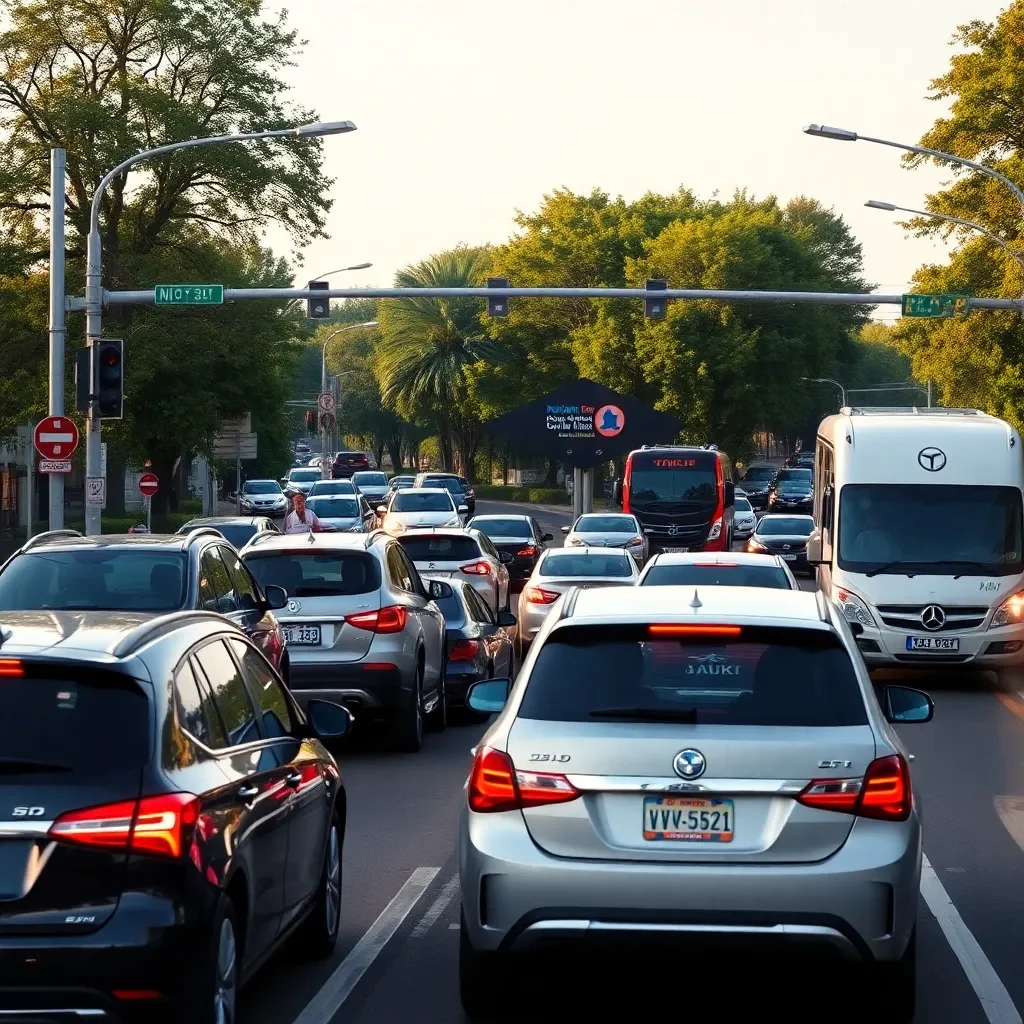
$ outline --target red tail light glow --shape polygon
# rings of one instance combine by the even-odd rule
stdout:
[[[526,599],[529,603],[542,604],[550,604],[556,601],[561,594],[549,591],[538,587],[526,587],[525,592]]]
[[[735,637],[741,635],[741,627],[728,625],[698,625],[676,624],[651,624],[648,628],[650,636],[728,636]]]
[[[406,627],[407,615],[405,608],[401,606],[387,606],[377,610],[350,614],[345,617],[345,622],[357,628],[384,634],[401,632]]]
[[[476,562],[465,565],[460,568],[461,572],[472,575],[488,575],[492,573],[492,567],[489,562],[481,560]]]
[[[565,776],[560,775],[517,770],[508,755],[485,746],[478,753],[474,761],[468,787],[469,809],[479,813],[499,812],[570,801],[578,798],[580,793]]]
[[[534,557],[537,553],[536,547],[532,546],[527,546],[518,551],[516,554],[521,557]]]
[[[872,761],[863,778],[812,780],[796,799],[808,806],[880,820],[903,821],[909,817],[912,807],[912,794],[908,764],[901,755],[893,755]]]
[[[24,673],[23,665],[21,661],[17,659],[7,658],[0,658],[0,678],[18,678],[23,677]]]
[[[103,805],[69,812],[58,817],[49,830],[50,835],[62,841],[88,846],[150,854],[172,858],[179,858],[189,845],[198,817],[200,802],[196,796],[186,793],[174,793]]]
[[[449,662],[469,661],[474,659],[478,654],[480,647],[480,641],[460,639],[454,646],[448,658]]]

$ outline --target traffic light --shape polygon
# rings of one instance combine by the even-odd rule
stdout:
[[[322,297],[312,297],[307,299],[307,317],[314,319],[330,319],[330,301],[328,296]],[[308,283],[309,290],[324,291],[329,290],[329,282],[323,281],[312,281]]]
[[[315,435],[317,431],[316,426],[316,422],[314,414],[312,410],[307,410],[305,415],[307,431],[310,436]]]
[[[98,361],[98,387],[97,398],[99,417],[103,419],[121,419],[123,415],[124,389],[123,340],[102,339],[95,343],[95,354]]]
[[[497,318],[504,318],[508,316],[509,302],[507,298],[503,297],[491,297],[489,296],[487,300],[487,311],[489,316]],[[487,278],[487,288],[509,288],[509,280],[505,278]]]
[[[664,319],[667,314],[667,299],[655,298],[644,298],[644,313],[646,319]],[[647,279],[646,284],[646,291],[662,291],[667,289],[667,281],[662,279]]]

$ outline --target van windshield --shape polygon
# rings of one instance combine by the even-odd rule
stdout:
[[[1015,487],[999,486],[909,484],[847,484],[840,492],[838,562],[840,568],[853,572],[877,571],[901,574],[980,576],[1019,575],[1024,569],[1024,514],[1021,491]]]

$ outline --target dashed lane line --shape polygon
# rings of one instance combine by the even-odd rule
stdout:
[[[426,935],[438,920],[454,897],[459,891],[459,879],[457,875],[446,883],[439,894],[410,933],[410,938],[421,938]]]
[[[341,962],[317,993],[295,1020],[293,1024],[329,1024],[373,962],[391,939],[440,871],[440,867],[422,867],[415,869],[402,887],[359,941]]]

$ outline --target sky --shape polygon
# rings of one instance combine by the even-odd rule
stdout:
[[[1004,4],[994,0],[518,0],[294,0],[287,7],[289,22],[307,43],[297,65],[284,71],[295,101],[325,120],[352,119],[359,130],[324,140],[326,172],[334,179],[327,240],[313,241],[304,252],[300,281],[354,263],[373,262],[372,269],[332,276],[332,283],[387,287],[400,267],[457,244],[501,243],[515,233],[515,210],[536,210],[544,194],[562,186],[584,194],[595,188],[633,200],[648,191],[667,193],[685,185],[702,197],[745,189],[757,197],[810,195],[843,216],[864,248],[865,276],[881,291],[903,293],[918,265],[943,260],[945,243],[909,237],[891,213],[863,208],[869,198],[920,208],[949,174],[936,168],[904,169],[897,150],[864,142],[843,143],[805,136],[800,129],[813,121],[914,144],[947,106],[927,98],[929,82],[947,69],[955,26],[974,19],[994,20]],[[271,229],[266,240],[283,254],[289,250],[284,234]],[[881,307],[881,319],[897,317],[896,307]]]

